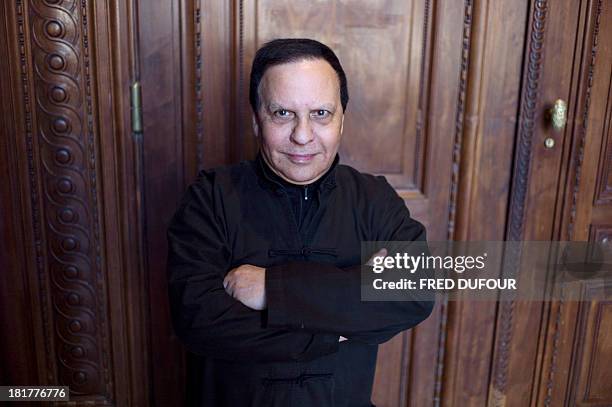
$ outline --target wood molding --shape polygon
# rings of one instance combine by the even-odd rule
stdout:
[[[3,108],[0,113],[3,139],[0,143],[0,170],[9,176],[0,188],[0,210],[4,215],[0,225],[0,270],[0,323],[5,331],[11,335],[3,335],[0,341],[2,345],[0,376],[5,383],[27,384],[40,381],[47,370],[47,360],[36,349],[44,347],[44,339],[38,333],[42,326],[37,309],[32,309],[31,287],[37,283],[29,276],[37,276],[36,253],[31,236],[31,198],[25,191],[29,186],[32,172],[27,161],[27,143],[31,138],[31,127],[26,128],[32,121],[30,97],[31,93],[27,72],[26,45],[25,32],[18,28],[24,24],[23,3],[5,2],[0,7],[1,28],[0,45],[2,53],[8,57],[1,59],[0,90],[3,96]]]
[[[602,0],[598,0],[594,20],[594,27],[592,33],[592,40],[590,50],[590,57],[587,75],[585,82],[587,85],[584,91],[584,104],[582,108],[582,120],[579,135],[578,147],[574,158],[575,162],[573,170],[574,171],[571,206],[568,228],[568,236],[570,240],[574,239],[574,227],[576,219],[576,215],[578,196],[580,189],[581,170],[584,157],[584,149],[587,132],[587,128],[593,81],[593,76],[597,53],[599,30],[602,8]]]
[[[236,114],[234,118],[231,139],[231,161],[236,162],[241,160],[254,158],[256,151],[249,125],[251,114],[248,99],[249,91],[247,75],[250,71],[250,64],[257,48],[255,27],[257,1],[249,2],[245,5],[244,0],[232,0],[234,16],[232,30],[234,37],[232,42],[234,63],[234,75],[232,79],[233,95],[233,101],[232,105],[236,107]]]
[[[459,76],[459,86],[455,118],[452,173],[451,176],[451,183],[448,222],[448,231],[447,238],[452,241],[455,237],[455,223],[460,176],[464,125],[465,109],[470,60],[472,24],[472,0],[465,0],[464,7],[463,34],[461,60]]]
[[[459,82],[455,117],[454,140],[452,154],[452,168],[448,211],[447,240],[455,240],[455,224],[457,205],[457,201],[459,194],[460,175],[466,98],[468,83],[472,38],[472,13],[473,7],[472,0],[465,0],[464,4],[462,49],[459,76]],[[445,362],[444,364],[446,346],[449,305],[447,296],[443,295],[440,299],[436,358],[433,401],[435,406],[439,406],[442,396]]]
[[[544,401],[544,405],[547,407],[551,405],[554,387],[554,379],[558,365],[557,361],[559,353],[559,347],[561,335],[560,328],[565,316],[563,312],[564,310],[564,304],[563,291],[561,291],[561,298],[555,302],[554,307],[555,308],[554,313],[555,316],[554,320],[552,338],[552,345],[550,355],[551,356],[548,371],[548,375],[546,381],[546,388]]]
[[[414,170],[413,168],[415,184],[408,188],[419,192],[425,196],[424,185],[425,157],[428,125],[426,119],[429,115],[428,110],[431,89],[429,85],[429,80],[432,62],[432,50],[433,44],[431,27],[433,18],[432,11],[431,0],[425,0],[423,11],[423,20],[422,37],[419,79],[419,87],[418,108],[415,129],[415,151]]]
[[[90,44],[88,21],[89,2],[59,1],[45,3],[30,1],[27,5],[16,2],[20,36],[24,98],[26,121],[32,219],[36,251],[41,313],[44,330],[48,382],[68,385],[73,395],[110,404],[113,397],[112,361],[110,357],[110,334],[106,321],[108,313],[106,288],[102,268],[102,251],[99,196],[97,181],[97,151],[91,87]],[[29,53],[25,51],[23,34],[26,30],[30,36]],[[28,74],[27,59],[31,59],[32,78]],[[30,86],[35,90],[32,96],[28,94]]]
[[[510,210],[509,215],[508,240],[521,240],[523,236],[523,213],[526,197],[529,174],[534,123],[541,71],[542,49],[544,40],[547,10],[547,0],[535,0],[530,30],[529,49],[522,100],[520,117],[519,121],[520,125],[517,137],[517,151],[515,161],[515,175],[512,181]]]
[[[535,0],[531,17],[530,30],[526,60],[527,69],[524,75],[524,83],[522,89],[522,97],[516,146],[514,175],[512,181],[508,223],[507,240],[522,240],[523,234],[524,209],[529,181],[530,164],[533,133],[541,70],[542,51],[544,40],[547,11],[547,0]],[[514,319],[516,305],[514,301],[503,301],[499,303],[498,320],[498,330],[495,341],[495,352],[492,370],[492,380],[489,398],[489,405],[493,407],[504,407],[506,400],[511,341],[513,337]],[[516,270],[518,265],[514,264],[516,256],[508,254],[504,261],[509,266],[508,270]]]
[[[203,123],[203,100],[202,77],[202,29],[201,0],[195,1],[194,18],[195,28],[194,32],[195,54],[195,71],[196,81],[195,85],[196,123],[196,155],[197,169],[200,170],[204,168]]]

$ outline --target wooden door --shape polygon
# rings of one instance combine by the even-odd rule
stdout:
[[[387,176],[416,218],[427,224],[429,240],[568,239],[602,241],[610,238],[611,82],[611,8],[606,0],[346,1],[233,0],[223,1],[17,0],[0,4],[0,91],[2,96],[0,168],[7,180],[0,184],[0,357],[0,384],[69,384],[76,405],[161,406],[182,405],[192,364],[171,330],[165,284],[165,229],[185,187],[200,170],[252,157],[256,148],[251,132],[247,90],[250,63],[257,46],[276,36],[306,36],[322,40],[336,50],[347,72],[350,95],[341,160],[361,170]],[[427,322],[380,347],[373,399],[378,406],[445,406],[610,405],[610,341],[604,334],[611,325],[610,302],[496,303],[448,302],[441,298]],[[562,132],[553,131],[547,121],[547,109],[558,97],[568,101],[568,124]],[[133,131],[129,90],[136,81],[142,86],[142,131]],[[555,140],[552,149],[544,146],[547,138]]]
[[[349,83],[350,101],[346,115],[344,139],[340,153],[341,161],[367,172],[385,175],[405,199],[414,216],[427,225],[430,239],[443,240],[449,236],[448,222],[451,191],[454,137],[449,137],[456,125],[456,120],[429,120],[438,117],[454,118],[460,85],[461,43],[449,44],[449,38],[459,38],[465,25],[455,16],[464,14],[464,5],[457,4],[449,8],[429,1],[401,1],[379,2],[363,1],[341,2],[320,2],[314,7],[310,1],[208,2],[197,3],[192,11],[195,18],[194,76],[196,93],[191,103],[201,108],[194,120],[201,124],[193,150],[199,155],[185,157],[185,161],[192,159],[197,168],[215,164],[226,164],[253,157],[256,150],[255,140],[251,132],[251,114],[248,102],[248,81],[251,62],[256,49],[268,40],[279,37],[311,37],[327,43],[337,52],[347,72]],[[438,348],[429,346],[439,339],[439,319],[434,317],[421,327],[398,336],[381,348],[377,370],[374,397],[379,405],[405,404],[410,393],[418,403],[433,399]],[[156,128],[158,119],[152,118],[150,128]],[[194,39],[187,36],[186,45]],[[162,117],[159,111],[151,116]]]
[[[463,16],[466,8],[461,3],[449,8],[429,1],[345,2],[320,2],[315,8],[309,1],[237,1],[233,2],[184,2],[181,6],[140,3],[140,76],[143,87],[145,183],[148,254],[150,277],[151,316],[167,315],[167,301],[159,293],[165,293],[164,252],[165,237],[161,234],[180,196],[180,192],[195,176],[197,169],[226,164],[253,157],[256,151],[255,139],[251,132],[251,115],[248,103],[248,81],[253,52],[266,41],[278,37],[309,37],[321,40],[336,50],[348,74],[350,98],[345,124],[344,141],[340,151],[341,161],[364,171],[385,175],[405,199],[414,216],[427,225],[430,239],[445,240],[453,231],[448,225],[452,186],[453,149],[457,137],[450,137],[458,123],[455,119],[460,89],[461,42],[451,43],[449,39],[460,38],[464,25],[455,12]],[[380,405],[405,404],[410,393],[417,403],[432,402],[439,348],[429,346],[439,340],[439,319],[434,317],[421,327],[398,336],[381,348],[377,370],[374,397]],[[159,367],[174,375],[155,375],[157,399],[163,398],[174,377],[180,377],[185,368],[179,364],[181,349],[165,321],[154,329],[160,336],[153,339],[152,347]],[[168,72],[181,72],[183,76],[172,76]],[[435,120],[441,116],[452,120]]]
[[[610,84],[612,61],[609,45],[602,39],[610,36],[610,5],[604,1],[553,1],[531,1],[525,19],[526,32],[514,146],[514,164],[508,185],[507,215],[500,213],[506,227],[500,231],[507,240],[552,240],[605,241],[611,219],[605,196],[609,160]],[[536,406],[579,405],[601,406],[610,404],[610,365],[600,362],[610,357],[610,341],[602,334],[609,323],[608,302],[576,302],[557,300],[550,302],[502,302],[493,307],[488,304],[455,303],[449,305],[448,345],[445,356],[441,405]],[[478,210],[487,213],[479,204],[486,195],[478,189],[482,179],[465,182],[472,194],[462,215],[474,220]],[[557,99],[563,99],[568,105],[567,126],[559,131],[552,127],[549,111]],[[458,236],[475,239],[490,235],[482,226],[471,225]]]
[[[580,7],[576,7],[577,35],[574,49],[572,78],[569,90],[569,123],[561,135],[566,152],[564,171],[559,177],[565,186],[557,191],[555,218],[552,233],[561,240],[585,241],[604,243],[612,239],[612,211],[610,190],[612,169],[612,47],[608,39],[612,37],[612,8],[606,0],[580,1]],[[612,303],[609,299],[597,301],[568,301],[557,295],[557,300],[547,305],[540,330],[541,368],[535,372],[540,378],[532,393],[532,403],[540,405],[604,406],[612,405],[612,367],[606,362],[612,358],[612,343],[609,333],[612,328]],[[602,288],[592,281],[583,284],[583,297],[589,296],[590,291]],[[603,281],[604,285],[611,286],[611,281]]]

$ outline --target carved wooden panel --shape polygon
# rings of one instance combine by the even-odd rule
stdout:
[[[612,242],[612,225],[608,224],[609,225],[591,225],[590,230],[589,241],[592,242],[603,243],[607,243]]]
[[[612,105],[609,101],[612,97],[612,50],[603,39],[612,35],[610,24],[612,13],[606,2],[602,0],[589,2],[586,43],[584,47],[582,82],[578,102],[576,129],[577,139],[572,151],[572,162],[570,183],[572,194],[569,216],[568,235],[575,240],[583,240],[589,238],[589,224],[607,224],[612,213],[609,185],[610,181],[612,143],[610,129],[612,118]]]
[[[10,207],[12,247],[21,247],[21,251],[1,252],[15,260],[8,263],[12,267],[2,270],[3,283],[16,284],[10,297],[0,297],[0,307],[22,317],[13,321],[15,337],[3,342],[3,354],[11,353],[3,384],[70,386],[70,398],[74,405],[109,405],[146,404],[145,355],[130,350],[140,348],[147,323],[142,314],[144,300],[132,296],[143,291],[143,281],[138,279],[138,248],[129,237],[138,226],[131,212],[134,207],[124,190],[133,191],[130,134],[125,118],[130,106],[124,101],[129,80],[129,53],[118,55],[112,50],[123,48],[129,43],[126,29],[128,8],[124,2],[97,2],[82,0],[19,0],[0,4],[3,37],[0,46],[8,58],[4,61],[0,89],[12,116],[4,119],[2,157],[11,163],[9,187],[1,189],[2,207]],[[127,270],[134,271],[126,278]]]
[[[581,313],[585,321],[585,331],[576,333],[579,341],[576,372],[578,376],[574,378],[573,405],[580,406],[600,406],[612,404],[612,393],[609,388],[612,381],[612,366],[609,362],[612,358],[612,342],[609,338],[609,334],[612,330],[612,301],[597,301],[597,302],[585,303]]]
[[[608,104],[603,117],[604,120],[602,128],[603,132],[601,149],[600,162],[598,174],[598,181],[597,194],[595,200],[596,204],[600,205],[605,204],[610,205],[612,202],[612,104]],[[612,67],[609,70],[609,79],[607,88],[608,92],[607,100],[612,100]],[[604,65],[599,69],[605,69]]]
[[[110,339],[108,324],[107,292],[102,267],[102,251],[99,197],[97,177],[98,154],[96,148],[88,20],[89,6],[87,2],[67,1],[31,1],[26,5],[17,2],[20,31],[29,33],[30,54],[22,47],[25,106],[31,113],[26,119],[32,205],[32,219],[36,244],[37,266],[41,312],[44,329],[46,363],[50,382],[69,386],[72,394],[93,400],[100,399],[110,403],[113,397],[112,362],[109,357]]]

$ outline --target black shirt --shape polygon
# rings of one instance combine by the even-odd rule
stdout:
[[[339,160],[338,154],[335,158],[332,164],[325,174],[312,183],[304,185],[299,185],[288,182],[274,172],[265,161],[260,153],[257,157],[257,162],[261,167],[265,176],[271,181],[279,185],[281,189],[289,198],[291,202],[291,207],[298,230],[302,231],[304,222],[308,216],[310,219],[311,212],[317,208],[319,204],[319,197],[318,190],[320,185],[331,173],[337,165]]]
[[[169,292],[173,323],[177,335],[190,351],[201,356],[202,375],[199,381],[199,406],[270,406],[369,407],[378,346],[400,332],[416,325],[430,315],[433,305],[432,301],[399,302],[361,301],[361,246],[364,241],[404,241],[425,240],[425,228],[411,217],[403,201],[384,178],[361,173],[347,166],[337,164],[337,156],[331,169],[309,188],[284,184],[270,174],[264,176],[262,162],[251,161],[200,173],[199,180],[190,186],[168,229],[169,249]],[[223,286],[223,278],[230,270],[244,264],[266,267],[266,311],[250,309],[226,293]],[[299,231],[293,213],[302,221]],[[339,343],[340,335],[349,339]]]

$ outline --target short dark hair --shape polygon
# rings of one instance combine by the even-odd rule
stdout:
[[[346,107],[349,99],[346,76],[338,58],[332,50],[324,44],[316,40],[301,38],[293,38],[289,39],[275,39],[264,44],[257,52],[253,61],[250,79],[249,96],[249,101],[256,115],[259,107],[259,85],[267,69],[273,66],[288,63],[311,59],[322,59],[329,63],[336,72],[339,80],[340,96],[343,111],[346,111]]]

